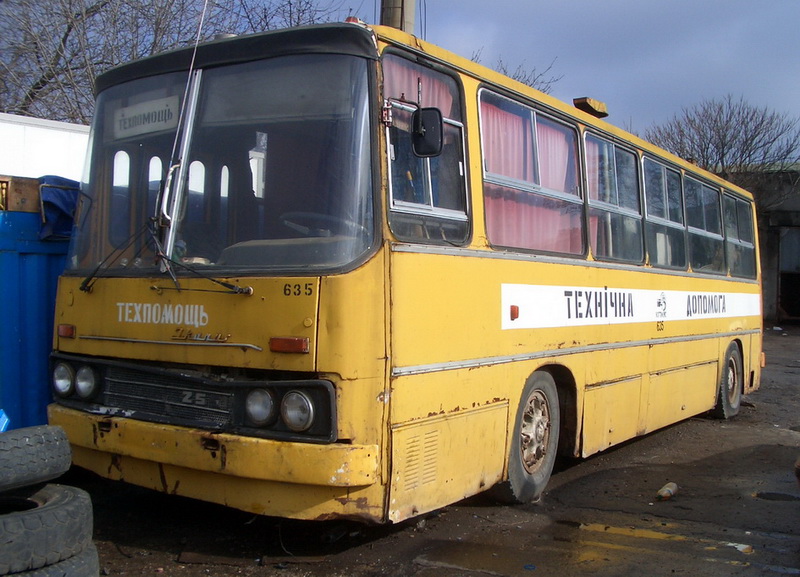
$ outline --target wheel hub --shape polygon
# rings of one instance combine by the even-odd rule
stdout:
[[[520,433],[520,445],[523,464],[528,473],[533,473],[540,467],[547,450],[549,440],[551,424],[550,411],[545,396],[539,391],[534,391],[527,400],[523,415]]]

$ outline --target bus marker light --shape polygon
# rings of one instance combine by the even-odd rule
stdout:
[[[510,308],[510,320],[514,321],[515,320],[519,318],[519,306],[517,305],[511,305]]]
[[[309,343],[309,339],[305,337],[271,337],[269,341],[269,347],[271,352],[290,353],[308,353],[310,348]]]
[[[57,333],[59,337],[64,338],[75,338],[76,334],[76,329],[75,325],[65,324],[59,324],[57,328]]]

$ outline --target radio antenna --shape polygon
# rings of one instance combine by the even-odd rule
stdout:
[[[172,253],[171,235],[170,231],[172,227],[172,214],[167,214],[163,208],[173,190],[176,195],[178,183],[173,182],[175,173],[180,173],[180,168],[183,159],[178,157],[179,146],[185,127],[188,102],[194,76],[194,72],[197,53],[204,26],[209,0],[205,0],[198,24],[182,100],[171,153],[166,175],[162,182],[156,204],[156,213],[154,217],[154,222],[158,228],[155,232],[157,238],[161,236],[165,250]],[[164,254],[160,259],[162,272],[166,271],[171,273],[169,261],[169,254]]]

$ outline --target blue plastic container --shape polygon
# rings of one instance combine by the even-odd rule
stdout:
[[[44,213],[0,211],[0,408],[8,419],[6,426],[10,429],[46,424],[46,406],[51,400],[49,385],[49,355],[52,349],[54,308],[58,276],[63,272],[69,241],[63,221],[54,231],[55,220],[63,220],[63,215],[52,215],[53,207],[45,188],[48,183],[56,182],[55,189],[58,204],[63,196],[77,198],[77,183],[55,177],[44,177],[40,179]],[[52,213],[43,220],[49,209]]]

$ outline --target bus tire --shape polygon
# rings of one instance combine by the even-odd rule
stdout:
[[[0,492],[37,483],[49,481],[60,476],[69,469],[71,462],[71,449],[65,433],[61,427],[42,425],[0,433]]]
[[[528,378],[517,411],[509,455],[508,480],[493,487],[490,493],[498,500],[505,503],[516,504],[535,502],[539,500],[551,476],[556,458],[560,425],[560,415],[557,389],[552,375],[543,371],[537,371]]]
[[[724,362],[721,368],[718,385],[716,406],[711,413],[713,417],[721,419],[729,419],[737,415],[740,407],[743,383],[743,368],[742,357],[737,343],[732,342],[727,349]]]
[[[14,574],[38,569],[59,563],[80,553],[92,544],[93,516],[90,496],[80,488],[51,484],[5,492],[0,495],[0,575]]]
[[[11,577],[97,577],[100,571],[99,564],[99,556],[95,545],[91,543],[83,551],[74,556],[54,564],[46,566],[30,571],[16,573]]]

